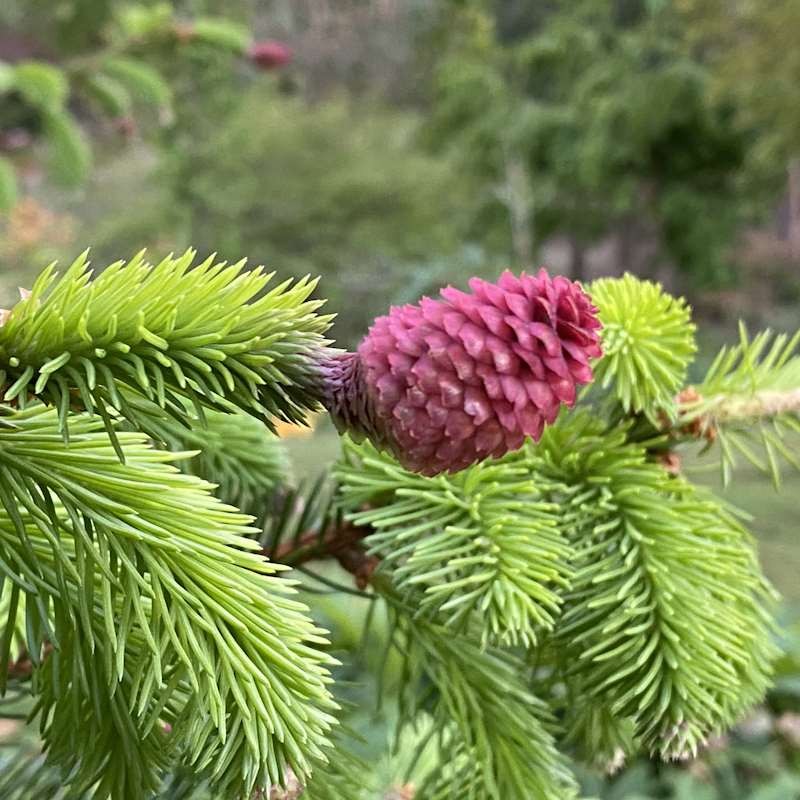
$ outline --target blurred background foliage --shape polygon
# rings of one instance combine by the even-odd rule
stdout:
[[[342,344],[353,346],[379,311],[467,277],[546,263],[554,270],[585,280],[631,270],[689,298],[710,350],[740,316],[757,326],[797,327],[800,286],[800,6],[799,0],[224,0],[4,0],[0,5],[0,306],[7,306],[47,261],[66,262],[90,245],[97,263],[108,263],[147,246],[154,257],[189,246],[267,265],[283,274],[320,274],[320,293],[338,315],[334,333]],[[793,609],[800,601],[796,493],[776,494],[756,473],[737,486],[735,501],[754,515],[768,572],[786,597],[786,657],[767,705],[694,763],[663,768],[642,761],[608,777],[585,775],[587,792],[603,798],[788,798],[800,796],[800,634]],[[360,600],[331,596],[327,616],[358,702],[362,668]],[[315,473],[335,454],[336,436],[323,424],[312,439],[290,440],[296,475]],[[377,759],[386,742],[386,712],[361,709],[351,722],[366,735],[365,753]],[[400,769],[389,759],[387,777]]]

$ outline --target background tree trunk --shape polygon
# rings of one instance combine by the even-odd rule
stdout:
[[[508,154],[505,160],[505,181],[498,193],[509,212],[512,248],[517,269],[531,269],[533,265],[533,237],[532,228],[533,202],[530,176],[523,160],[518,155]]]
[[[574,237],[570,237],[570,277],[574,280],[586,283],[587,278],[586,250],[583,244]]]

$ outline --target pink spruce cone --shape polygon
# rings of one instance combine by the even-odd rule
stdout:
[[[293,55],[293,51],[289,46],[282,42],[274,40],[255,41],[250,47],[248,51],[248,56],[253,63],[262,70],[270,70],[284,66],[292,61]]]
[[[419,304],[392,308],[388,315],[377,318],[356,352],[333,356],[323,367],[327,377],[326,404],[340,427],[371,438],[377,445],[389,449],[407,469],[427,475],[458,471],[489,456],[498,457],[521,446],[526,435],[539,440],[545,424],[554,422],[562,403],[571,406],[576,399],[576,386],[592,380],[591,358],[601,356],[597,310],[579,285],[561,276],[551,278],[544,268],[536,275],[504,273],[496,284],[474,278],[469,281],[472,294],[449,287],[441,291],[442,300],[423,298]]]

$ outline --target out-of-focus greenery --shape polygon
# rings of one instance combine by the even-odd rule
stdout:
[[[280,266],[282,272],[295,274],[322,273],[320,292],[337,309],[350,309],[337,328],[338,338],[353,339],[362,333],[364,324],[390,299],[403,291],[420,263],[430,264],[437,256],[452,261],[450,278],[467,277],[456,264],[461,242],[467,237],[466,216],[471,203],[469,184],[445,159],[433,158],[413,147],[417,121],[411,115],[333,100],[311,113],[300,97],[284,97],[259,84],[243,94],[233,114],[185,159],[180,152],[174,154],[174,195],[160,198],[167,206],[179,199],[180,229],[202,251],[218,251],[223,257],[248,252],[256,262]]]
[[[141,121],[142,136],[127,129],[126,149],[90,120],[80,135],[95,140],[96,170],[82,197],[37,184],[26,192],[48,209],[68,213],[73,242],[92,243],[102,261],[146,244],[158,251],[181,249],[190,243],[223,253],[242,253],[295,273],[322,273],[324,291],[343,313],[335,332],[345,342],[356,340],[377,308],[375,296],[402,301],[443,282],[494,271],[501,265],[532,266],[551,237],[562,237],[573,277],[589,277],[589,248],[608,240],[617,250],[599,269],[634,268],[691,291],[734,286],[747,276],[739,239],[748,226],[775,214],[796,148],[796,61],[789,46],[773,79],[768,63],[775,37],[793,29],[796,2],[780,0],[759,7],[706,0],[558,0],[544,5],[530,0],[450,0],[380,3],[327,0],[321,3],[240,2],[146,3],[73,0],[54,6],[13,1],[0,13],[0,32],[51,53],[75,78],[66,102],[78,120],[86,118],[81,89],[124,77],[104,53],[129,45],[170,95],[171,114]],[[254,35],[280,36],[298,47],[295,63],[265,76],[230,57],[244,46],[249,26]],[[54,250],[45,229],[33,248],[0,247],[0,256],[17,271],[28,269],[26,262],[68,250],[63,239]],[[401,98],[387,90],[379,55],[389,29],[399,51],[385,54],[408,80]],[[789,297],[796,282],[787,264],[780,271],[780,296]],[[769,248],[757,256],[771,268],[785,256]],[[0,111],[11,114],[8,93]],[[127,104],[114,118],[128,120]]]
[[[169,3],[111,2],[107,0],[81,0],[71,3],[47,3],[34,0],[28,4],[13,2],[0,9],[0,33],[7,27],[11,33],[0,41],[0,210],[14,207],[18,194],[18,176],[25,180],[27,151],[45,151],[50,177],[55,184],[73,188],[84,183],[92,164],[91,128],[102,123],[125,137],[134,133],[142,116],[149,130],[171,120],[173,92],[166,64],[222,54],[228,59],[247,57],[251,38],[247,28],[225,17],[180,14],[180,8]]]
[[[732,123],[730,109],[710,96],[711,70],[682,46],[687,30],[670,3],[614,3],[599,0],[552,4],[534,25],[499,30],[499,19],[476,3],[468,4],[456,20],[456,34],[446,36],[449,47],[436,72],[430,134],[436,147],[456,151],[502,187],[494,203],[504,205],[530,227],[534,241],[561,232],[582,246],[614,226],[631,224],[632,217],[645,217],[659,229],[664,253],[699,284],[716,284],[729,278],[725,247],[739,221],[741,199],[733,187],[744,166],[746,147],[743,132]],[[528,174],[529,197],[521,199],[512,186],[514,168]]]

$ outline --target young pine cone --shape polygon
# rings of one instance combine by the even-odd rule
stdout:
[[[474,278],[470,280],[471,294],[450,287],[441,291],[441,300],[425,298],[418,304],[392,308],[388,315],[377,318],[355,353],[335,354],[324,362],[326,405],[340,428],[372,439],[377,446],[388,449],[408,469],[429,476],[444,472],[455,472],[490,456],[498,457],[521,446],[526,435],[538,440],[545,425],[554,421],[562,404],[573,405],[577,386],[592,379],[591,359],[601,355],[597,310],[579,285],[561,276],[551,278],[543,268],[537,275],[504,273],[496,284]]]

